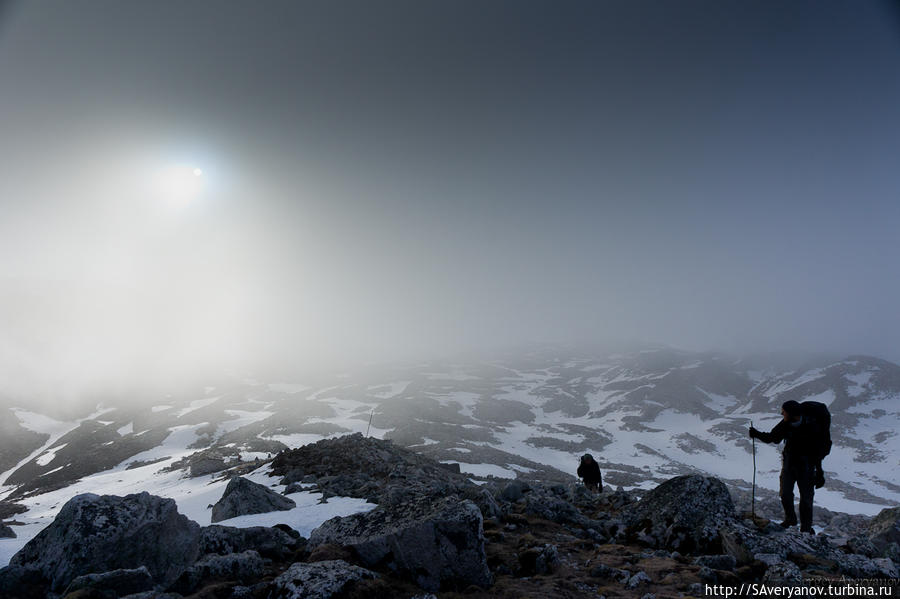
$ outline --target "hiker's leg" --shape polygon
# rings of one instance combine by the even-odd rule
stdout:
[[[785,523],[791,525],[797,523],[797,518],[794,506],[794,497],[793,488],[796,481],[787,459],[784,459],[780,479],[780,495],[785,515]]]
[[[812,530],[813,501],[815,488],[815,468],[814,464],[807,460],[798,467],[798,473],[797,484],[800,497],[799,510],[801,530]]]

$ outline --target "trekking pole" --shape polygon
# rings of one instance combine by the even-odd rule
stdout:
[[[751,512],[751,516],[755,518],[755,502],[756,460],[756,441],[755,436],[752,440],[753,468],[752,489]],[[751,421],[751,427],[753,427],[752,419]]]
[[[370,417],[370,419],[367,428],[366,434],[366,438],[370,437],[369,436],[369,432],[374,414],[374,410],[375,408],[373,407]]]

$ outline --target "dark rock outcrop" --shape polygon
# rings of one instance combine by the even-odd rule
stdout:
[[[171,589],[184,595],[190,594],[197,590],[202,584],[214,581],[228,581],[240,583],[252,582],[260,578],[263,574],[265,565],[264,561],[256,551],[249,550],[241,553],[233,553],[225,555],[211,554],[205,556],[186,570],[172,586]]]
[[[721,481],[715,478],[697,475],[686,475],[673,478],[661,484],[646,494],[640,502],[630,511],[629,522],[633,529],[640,534],[640,539],[649,544],[681,552],[719,552],[719,530],[722,526],[735,521],[735,512],[733,503],[727,488]]]
[[[9,538],[16,538],[16,535],[12,528],[4,523],[0,523],[0,539]]]
[[[7,501],[0,501],[0,520],[3,520],[11,518],[16,515],[28,511],[27,507],[23,505]]]
[[[199,525],[178,513],[175,501],[154,496],[145,492],[124,497],[89,494],[78,495],[65,504],[53,522],[30,541],[11,559],[10,564],[40,573],[53,591],[63,590],[78,576],[146,566],[155,584],[165,586],[174,581],[198,557]]]
[[[284,484],[314,480],[320,490],[326,490],[334,495],[363,498],[375,503],[398,503],[422,496],[439,497],[466,492],[475,493],[471,488],[479,488],[462,475],[454,472],[434,460],[398,446],[390,441],[364,437],[359,433],[332,439],[328,439],[280,453],[272,463],[272,473],[281,477]]]
[[[311,563],[294,563],[271,583],[268,598],[273,599],[328,599],[338,593],[345,591],[348,586],[359,580],[377,578],[377,574],[363,568],[349,564],[341,560],[330,560]]]
[[[875,549],[876,555],[890,558],[900,563],[900,507],[883,509],[879,514],[874,517],[867,530],[867,539]]]
[[[828,563],[836,572],[851,578],[893,578],[897,574],[896,566],[889,560],[875,560],[860,554],[848,554],[832,544],[827,537],[802,534],[792,531],[768,531],[762,532],[741,523],[731,523],[721,528],[722,549],[725,554],[734,557],[738,564],[746,564],[758,560],[773,565],[787,561],[809,561],[821,564]],[[773,572],[772,576],[790,579],[793,574],[793,569],[786,573],[778,571]]]
[[[0,569],[0,596],[4,599],[29,599],[47,596],[47,582],[38,571],[28,569],[18,565],[12,565]]]
[[[153,579],[145,565],[139,568],[131,569],[120,569],[98,574],[90,574],[79,576],[73,580],[65,590],[64,595],[87,589],[91,589],[95,593],[107,592],[113,593],[117,596],[123,596],[152,590],[154,583]]]
[[[380,507],[370,512],[329,520],[312,532],[309,543],[312,547],[327,543],[351,547],[366,566],[387,565],[390,569],[410,577],[425,590],[436,591],[442,588],[465,588],[471,585],[490,586],[492,578],[486,562],[482,514],[474,503],[450,497],[435,502],[426,498],[393,509]]]
[[[165,440],[170,433],[169,429],[164,427],[150,430],[142,434],[121,436],[116,431],[115,426],[108,426],[97,421],[82,421],[79,426],[56,440],[53,446],[59,448],[53,460],[46,462],[38,457],[29,461],[14,471],[3,484],[19,485],[7,497],[14,499],[61,488],[92,474],[112,468],[139,453],[157,446]]]
[[[283,511],[292,509],[297,506],[294,501],[264,486],[241,477],[235,477],[230,480],[220,500],[213,506],[212,511],[211,522],[217,522],[243,515],[265,513],[279,510]]]
[[[0,408],[0,438],[3,442],[0,446],[0,472],[4,472],[15,465],[34,451],[39,448],[49,439],[50,435],[45,433],[38,433],[21,426],[18,419],[13,411],[6,408]],[[4,485],[6,481],[0,481]],[[2,518],[7,516],[0,516]]]
[[[217,554],[224,555],[252,550],[269,559],[283,559],[306,546],[306,540],[297,532],[287,526],[279,525],[275,527],[254,527],[240,528],[217,525],[201,528],[199,543],[199,551],[201,555],[210,554]]]

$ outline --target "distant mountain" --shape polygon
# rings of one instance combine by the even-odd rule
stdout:
[[[825,462],[828,485],[816,494],[816,504],[836,511],[871,514],[900,502],[900,488],[893,473],[900,459],[900,365],[867,356],[817,360],[783,371],[784,357],[740,357],[657,348],[602,356],[544,352],[482,363],[424,363],[340,374],[326,379],[284,382],[247,380],[218,381],[204,388],[165,395],[144,406],[108,403],[78,421],[60,421],[22,406],[4,411],[0,423],[0,499],[35,506],[52,490],[54,499],[85,490],[116,494],[116,479],[138,473],[148,484],[165,479],[173,497],[179,485],[228,469],[244,469],[275,456],[280,450],[355,431],[386,439],[441,461],[454,462],[473,477],[491,476],[557,482],[572,480],[580,454],[591,453],[598,459],[606,484],[646,490],[677,474],[708,473],[723,479],[737,495],[749,493],[753,470],[749,423],[766,430],[777,422],[781,404],[788,399],[821,401],[831,407],[835,448]],[[757,482],[761,495],[777,490],[780,457],[775,446],[757,445]],[[26,522],[30,512],[16,518]]]

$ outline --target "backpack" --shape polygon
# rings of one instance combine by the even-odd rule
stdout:
[[[830,453],[832,446],[831,433],[830,435],[831,415],[826,405],[822,403],[814,401],[805,401],[800,404],[803,417],[810,422],[813,430],[812,450],[816,459],[821,460]]]

